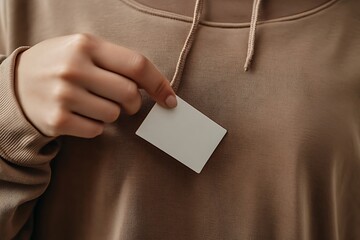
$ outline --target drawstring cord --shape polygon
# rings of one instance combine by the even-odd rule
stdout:
[[[185,65],[188,54],[190,51],[194,41],[196,32],[199,24],[204,4],[204,0],[196,0],[192,25],[177,62],[175,72],[170,84],[173,88],[175,92],[179,85]],[[258,18],[261,0],[254,0],[253,4],[251,20],[249,32],[248,46],[246,60],[245,59],[244,71],[248,71],[249,67],[250,67],[252,58],[254,54],[255,42],[255,35]]]
[[[182,75],[186,60],[187,56],[190,51],[194,41],[197,28],[200,21],[202,10],[203,10],[204,0],[196,0],[196,1],[193,20],[191,28],[179,57],[173,78],[170,84],[173,88],[175,92],[176,91],[179,85]]]
[[[245,73],[249,69],[254,52],[255,44],[255,36],[257,23],[258,19],[260,3],[261,3],[261,0],[254,0],[253,4],[251,20],[249,32],[248,46],[247,55],[244,67],[244,69]]]

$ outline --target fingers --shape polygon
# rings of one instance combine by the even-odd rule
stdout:
[[[61,130],[62,134],[60,135],[68,135],[80,137],[85,138],[91,138],[95,137],[99,135],[103,132],[104,128],[104,124],[91,119],[88,119],[78,115],[69,113],[69,114],[64,116],[61,123]]]
[[[81,81],[80,79],[80,84],[89,91],[97,95],[110,100],[117,103],[121,105],[128,114],[135,114],[140,109],[141,105],[141,95],[135,82],[132,81],[118,74],[113,73],[100,68],[94,67],[96,68],[88,68],[90,69],[85,75]]]
[[[99,41],[97,48],[93,50],[92,55],[93,60],[96,65],[102,68],[120,75],[123,75],[137,83],[140,87],[145,89],[159,104],[165,107],[176,107],[176,101],[175,94],[168,81],[148,59],[142,55],[124,47],[119,46],[105,41]]]
[[[141,97],[138,88],[143,88],[162,106],[174,107],[176,103],[175,95],[167,80],[150,61],[140,54],[126,48],[109,43],[95,36],[88,34],[77,34],[47,40],[39,43],[19,56],[16,72],[16,88],[20,104],[25,114],[31,123],[45,135],[50,136],[72,135],[82,137],[94,137],[101,133],[105,123],[114,122],[122,109],[132,114],[139,110],[141,103]]]
[[[120,114],[121,109],[119,105],[113,102],[93,94],[81,88],[74,88],[72,96],[67,97],[69,99],[64,101],[63,106],[71,112],[72,112],[85,117],[102,122],[109,123],[116,121]]]

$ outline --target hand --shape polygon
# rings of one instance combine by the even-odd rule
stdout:
[[[175,94],[168,81],[147,58],[136,52],[88,34],[79,34],[47,40],[42,42],[24,52],[18,57],[15,80],[17,96],[24,113],[32,124],[45,135],[55,137],[62,135],[68,135],[89,138],[95,137],[103,132],[104,124],[114,122],[119,116],[121,111],[125,110],[128,114],[134,114],[140,109],[142,100],[138,88],[142,88],[163,107],[176,107]]]

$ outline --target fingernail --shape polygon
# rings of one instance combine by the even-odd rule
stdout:
[[[177,106],[177,101],[175,96],[174,95],[170,95],[166,98],[165,103],[168,107],[173,108]]]

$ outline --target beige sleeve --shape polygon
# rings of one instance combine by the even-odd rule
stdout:
[[[50,163],[57,153],[59,144],[57,140],[43,136],[26,118],[23,114],[16,97],[14,89],[14,79],[16,58],[18,54],[27,49],[26,47],[20,47],[8,55],[6,39],[7,26],[5,17],[6,15],[3,4],[7,1],[0,1],[0,237],[2,240],[15,239],[30,239],[32,230],[32,216],[34,206],[38,197],[42,195],[49,183],[51,174]]]

